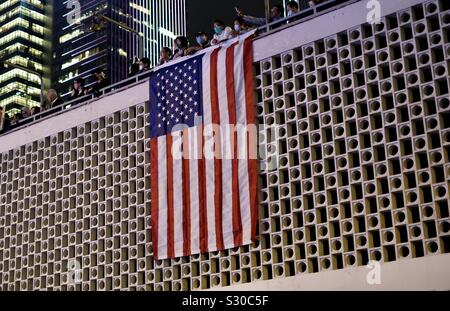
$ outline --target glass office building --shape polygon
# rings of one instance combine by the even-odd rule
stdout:
[[[164,46],[172,46],[174,37],[186,34],[185,7],[185,0],[166,0],[162,1],[150,0],[134,0],[130,1],[108,0],[80,0],[80,15],[75,15],[72,6],[68,5],[67,1],[55,2],[54,9],[53,48],[52,76],[53,86],[64,96],[69,94],[73,81],[77,78],[84,78],[88,84],[93,82],[92,73],[99,68],[103,69],[112,83],[125,79],[128,75],[130,65],[134,57],[148,57],[151,61],[152,66],[156,64],[158,60],[160,48]],[[129,31],[111,22],[106,22],[93,32],[94,18],[95,13],[103,15],[127,26],[136,32]]]
[[[40,105],[41,83],[48,86],[50,73],[47,55],[49,55],[50,43],[48,37],[51,20],[46,17],[52,8],[41,0],[8,0],[6,1],[0,1],[0,62],[12,64],[0,67],[0,105],[11,115],[20,111],[24,106],[29,108]]]

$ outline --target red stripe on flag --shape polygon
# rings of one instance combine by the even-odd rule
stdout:
[[[246,105],[246,109],[247,125],[251,125],[255,124],[254,97],[253,63],[253,35],[244,41],[244,73],[245,83]],[[251,147],[256,149],[257,137],[248,137],[248,157],[249,155],[248,163],[249,193],[252,226],[251,229],[251,237],[253,241],[256,239],[256,232],[258,215],[257,184],[257,160],[249,158],[252,154]],[[252,143],[256,146],[251,146],[250,143]]]
[[[198,146],[199,150],[198,153],[199,157],[198,164],[198,173],[199,205],[199,238],[200,252],[203,253],[208,251],[208,227],[207,212],[206,189],[206,165],[205,160],[203,155],[204,145],[204,141],[203,137],[204,133],[204,126],[198,126]]]
[[[222,208],[223,210],[222,183],[222,162],[220,158],[215,157],[214,162],[215,195],[214,193],[215,216],[216,242],[218,250],[224,250]],[[212,122],[213,125],[220,125],[220,114],[218,92],[218,55],[220,47],[212,52],[211,57],[210,69],[211,73],[210,85],[211,93],[211,100]],[[219,133],[214,133],[214,150],[221,150],[221,141]]]
[[[190,211],[191,207],[190,202],[190,166],[189,143],[189,130],[185,129],[183,132],[183,152],[182,167],[183,203],[183,252],[184,256],[188,256],[191,252],[191,215]]]
[[[173,138],[171,134],[166,135],[167,139],[166,145],[167,177],[167,233],[168,237],[167,250],[167,254],[168,258],[173,258],[174,256],[174,213],[173,174],[173,167],[172,148]]]
[[[237,144],[237,132],[235,126],[237,122],[236,111],[236,97],[235,90],[234,67],[234,56],[236,43],[227,48],[226,57],[226,80],[228,104],[229,116],[229,122],[231,126],[230,131],[230,137],[231,141],[230,143],[233,156],[232,161],[232,213],[233,235],[234,245],[242,245],[242,226],[240,206],[239,190],[238,159],[236,142]]]
[[[159,207],[158,178],[158,140],[159,139],[155,138],[150,140],[150,156],[151,178],[151,215],[152,235],[153,255],[155,259],[158,259],[158,227]]]

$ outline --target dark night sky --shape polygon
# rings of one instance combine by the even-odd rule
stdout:
[[[213,29],[212,22],[216,19],[222,19],[227,25],[232,26],[232,22],[236,15],[234,7],[238,7],[239,8],[249,15],[259,16],[264,17],[264,0],[191,0],[187,0],[187,27],[188,37],[192,45],[195,42],[193,36],[197,31],[203,31],[211,35],[213,34]]]

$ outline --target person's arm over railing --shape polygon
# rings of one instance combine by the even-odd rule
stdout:
[[[252,26],[256,26],[257,27],[262,26],[266,24],[266,18],[262,18],[250,16],[243,15],[242,17],[244,21],[248,24]]]
[[[257,17],[245,15],[243,11],[236,7],[235,8],[236,12],[238,16],[239,17],[243,19],[249,26],[253,26],[258,27],[265,25],[267,22],[267,18],[263,17]]]

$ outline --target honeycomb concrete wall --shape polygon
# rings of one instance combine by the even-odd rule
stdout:
[[[260,178],[260,211],[259,240],[252,245],[212,253],[161,261],[153,261],[150,228],[150,199],[148,114],[147,99],[137,99],[119,109],[125,95],[117,94],[103,100],[103,108],[112,102],[105,116],[99,110],[83,122],[69,118],[55,127],[52,119],[0,138],[0,250],[0,288],[4,290],[184,290],[211,289],[275,279],[286,280],[292,276],[365,267],[371,259],[384,264],[445,256],[450,250],[449,184],[450,178],[450,112],[449,89],[450,49],[450,2],[442,0],[421,2],[385,15],[379,25],[361,24],[298,46],[293,41],[290,48],[256,61],[255,69],[258,122],[265,127],[261,135],[268,135],[275,126],[278,138],[266,146],[268,150],[278,150],[278,168],[270,170],[262,163]],[[38,137],[46,127],[56,131],[11,148],[4,147],[23,133]],[[130,90],[145,90],[147,83]],[[65,115],[54,117],[64,121]],[[78,110],[87,114],[88,108]]]

